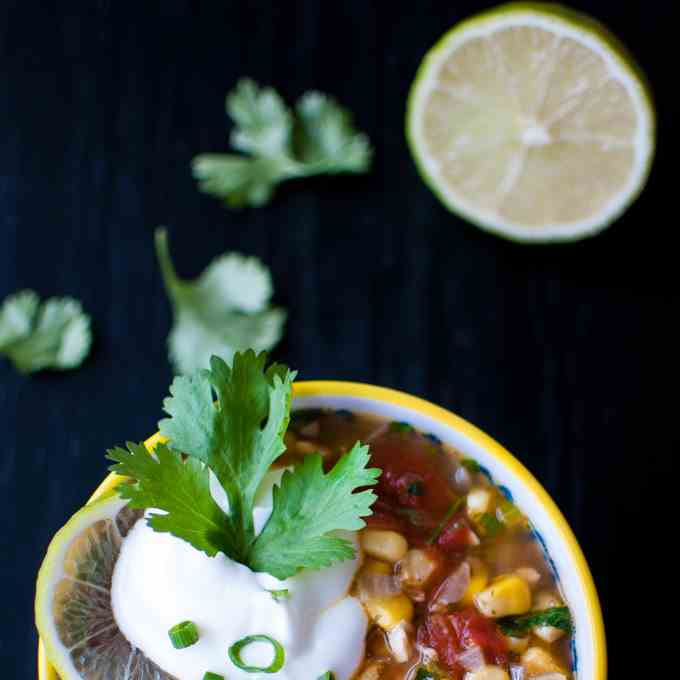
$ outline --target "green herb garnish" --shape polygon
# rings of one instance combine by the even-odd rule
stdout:
[[[511,616],[502,618],[498,620],[498,624],[505,635],[513,637],[524,637],[534,626],[549,626],[560,629],[568,633],[572,631],[573,626],[571,616],[567,607],[562,606],[560,607],[554,607],[518,616]]]
[[[271,306],[270,301],[273,291],[270,271],[256,258],[243,256],[237,253],[226,253],[216,259],[194,280],[182,280],[177,276],[169,252],[167,235],[164,229],[157,229],[155,235],[156,250],[166,291],[173,307],[174,323],[168,339],[170,359],[177,372],[185,374],[207,366],[210,356],[215,354],[230,363],[236,351],[252,348],[258,351],[268,350],[275,346],[282,336],[286,313],[282,308]]]
[[[399,421],[392,421],[389,425],[389,431],[395,433],[408,433],[414,431],[413,426],[408,423]]]
[[[474,474],[481,472],[481,467],[478,462],[472,459],[466,459],[468,458],[460,460],[460,464],[470,472]]]
[[[503,531],[505,527],[503,523],[498,520],[494,515],[485,512],[475,517],[476,520],[481,527],[485,536],[491,538],[495,537]]]
[[[435,544],[441,534],[451,519],[461,508],[464,503],[465,499],[462,497],[455,500],[450,506],[439,525],[434,530],[427,540],[427,543],[431,545]]]
[[[185,621],[175,625],[168,631],[168,635],[172,644],[175,649],[183,649],[191,646],[199,640],[198,630],[195,624],[191,621]]]
[[[268,590],[272,597],[276,601],[281,601],[285,600],[290,599],[291,595],[289,589],[281,589],[279,590]]]
[[[27,374],[46,369],[66,370],[75,368],[81,364],[89,352],[92,340],[89,316],[84,313],[80,302],[68,297],[50,298],[42,302],[34,291],[24,290],[6,298],[0,307],[0,355],[9,359],[19,372]]]
[[[432,670],[422,667],[417,670],[415,680],[439,680],[440,676]]]
[[[285,660],[285,651],[283,647],[276,639],[264,634],[259,634],[245,637],[233,644],[228,650],[229,657],[234,665],[246,672],[254,673],[258,672],[271,673],[276,673],[284,666]],[[271,664],[266,667],[250,666],[245,664],[241,657],[241,653],[242,649],[255,642],[267,642],[272,645],[274,652],[274,658]]]
[[[328,671],[323,674],[316,679],[319,680],[335,680],[335,677],[333,673],[329,671]]]
[[[499,519],[507,526],[511,527],[523,523],[524,519],[520,511],[514,503],[507,499],[503,499],[498,506],[498,511]]]
[[[243,78],[226,98],[226,111],[236,124],[230,135],[232,147],[243,154],[200,154],[192,160],[193,175],[198,180],[200,190],[221,199],[231,208],[261,206],[269,201],[277,185],[285,180],[322,174],[361,173],[368,171],[372,153],[367,137],[355,131],[350,114],[329,97],[317,92],[308,92],[297,103],[294,112],[289,109],[276,91],[270,88],[260,88],[251,80]]]
[[[219,552],[260,572],[267,572],[280,579],[288,578],[302,568],[320,569],[355,555],[351,542],[331,534],[338,529],[355,530],[362,528],[376,495],[365,488],[375,484],[380,470],[366,467],[369,461],[368,448],[358,443],[325,474],[320,454],[309,455],[292,471],[286,471],[273,492],[273,512],[261,533],[255,537],[253,514],[256,493],[271,464],[286,450],[282,439],[289,421],[292,382],[295,374],[279,364],[265,368],[266,355],[250,351],[235,354],[232,368],[218,357],[211,358],[210,369],[175,378],[163,407],[170,417],[158,423],[162,434],[171,441],[157,446],[154,456],[149,456],[142,445],[128,444],[128,450],[117,448],[107,452],[114,472],[131,477],[135,481],[119,486],[119,495],[129,500],[131,508],[156,508],[167,514],[152,514],[147,520],[153,530],[171,533],[211,556]],[[223,512],[211,497],[208,471],[212,471],[224,489],[229,502],[229,513]]]
[[[204,675],[202,680],[224,680],[224,676],[222,675],[210,672],[206,672]]]

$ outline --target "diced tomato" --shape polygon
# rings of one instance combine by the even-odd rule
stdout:
[[[419,508],[423,507],[425,499],[426,487],[425,481],[419,474],[411,472],[407,472],[395,479],[393,484],[399,504],[406,507],[415,508]]]
[[[483,616],[473,608],[467,608],[449,615],[449,619],[461,646],[467,648],[475,645],[481,648],[489,659],[499,665],[507,664],[507,643],[499,631],[495,622]]]
[[[371,463],[382,470],[377,487],[377,492],[380,498],[396,502],[402,506],[438,511],[445,511],[450,505],[453,496],[450,485],[445,476],[441,461],[433,460],[432,446],[423,439],[422,443],[418,439],[405,441],[398,435],[388,433],[371,443]]]
[[[457,667],[456,660],[457,655],[460,649],[457,636],[448,615],[442,614],[434,614],[427,617],[423,626],[425,630],[422,634],[419,634],[419,642],[421,637],[429,643],[428,646],[435,650],[438,656],[439,663],[450,670],[454,670]]]
[[[437,545],[446,552],[458,552],[466,550],[468,548],[479,544],[479,540],[476,534],[471,529],[462,515],[456,515],[442,531],[437,540]]]
[[[379,529],[396,531],[404,533],[406,529],[404,520],[396,515],[391,507],[385,501],[377,500],[372,507],[372,514],[366,517],[366,522],[369,527]]]
[[[488,663],[503,665],[507,664],[508,659],[506,643],[493,621],[484,617],[471,607],[451,614],[430,614],[418,630],[418,642],[435,650],[438,656],[440,664],[453,672],[462,672],[463,668],[457,662],[458,655],[464,650],[473,646],[480,647]]]

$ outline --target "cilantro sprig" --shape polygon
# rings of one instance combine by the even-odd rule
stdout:
[[[372,152],[367,137],[355,131],[350,114],[329,97],[318,92],[308,92],[297,103],[294,111],[290,110],[276,91],[270,88],[260,88],[251,80],[243,78],[226,98],[226,111],[235,124],[230,139],[232,146],[243,154],[202,154],[195,157],[192,162],[193,174],[198,181],[200,190],[223,200],[229,207],[260,206],[269,201],[277,185],[285,180],[322,174],[353,173],[366,172],[370,164]]]
[[[151,457],[142,445],[128,444],[127,450],[119,448],[109,451],[107,457],[116,464],[110,469],[133,479],[120,487],[120,493],[135,508],[156,508],[165,514],[150,513],[148,521],[153,530],[170,533],[210,555],[220,552],[258,571],[265,571],[282,580],[302,569],[320,569],[355,555],[352,544],[333,532],[362,528],[376,495],[367,488],[375,484],[380,471],[368,467],[368,447],[357,444],[328,472],[324,472],[320,455],[309,456],[293,470],[285,472],[278,486],[273,487],[273,511],[261,534],[255,535],[253,516],[256,493],[272,463],[284,452],[283,437],[289,422],[292,383],[296,374],[278,363],[266,368],[266,354],[249,351],[235,354],[232,366],[213,355],[209,368],[175,379],[163,407],[169,417],[159,423],[161,432],[169,441],[158,446]],[[229,507],[224,513],[210,494],[210,471],[226,491]]]
[[[218,257],[195,280],[183,280],[177,275],[170,255],[166,230],[159,228],[155,234],[156,251],[165,287],[173,308],[174,322],[168,341],[170,359],[177,372],[185,374],[207,366],[210,356],[215,354],[230,362],[236,351],[251,348],[260,351],[272,349],[281,338],[286,318],[286,311],[270,304],[273,289],[270,270],[255,257],[246,257],[237,253],[226,253]]]
[[[30,290],[24,290],[6,298],[0,307],[0,355],[9,359],[20,372],[27,374],[46,369],[66,370],[75,368],[81,364],[88,354],[92,341],[90,318],[83,310],[79,302],[70,297],[50,298],[41,302],[37,294]]]
[[[566,632],[571,632],[573,626],[571,617],[568,607],[560,606],[528,613],[524,615],[504,617],[498,620],[498,624],[505,635],[516,637],[521,637],[526,636],[531,629],[536,626],[551,626],[562,630]]]

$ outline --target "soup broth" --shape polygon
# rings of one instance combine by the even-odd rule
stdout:
[[[287,452],[281,462],[289,464],[309,453],[320,452],[329,467],[358,440],[370,445],[372,464],[382,470],[376,490],[378,498],[360,538],[365,559],[353,585],[353,593],[362,602],[371,623],[366,642],[366,655],[356,680],[571,680],[570,617],[554,576],[525,516],[492,482],[476,461],[466,459],[432,435],[415,430],[408,423],[390,422],[366,414],[324,410],[295,411],[286,438]]]

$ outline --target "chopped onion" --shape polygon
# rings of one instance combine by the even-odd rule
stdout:
[[[525,680],[525,670],[523,666],[514,664],[510,666],[510,670],[511,680]]]
[[[401,623],[390,630],[387,634],[387,639],[390,650],[393,657],[398,663],[405,663],[410,658],[412,651],[412,643],[405,624]]]
[[[364,570],[359,577],[357,585],[360,600],[364,601],[368,599],[379,597],[387,597],[399,594],[401,589],[393,574],[385,574],[373,572],[369,570]]]
[[[426,552],[427,551],[416,549],[411,549],[406,554],[397,564],[396,570],[397,576],[402,585],[418,587],[424,586],[436,570],[438,565],[437,559]]]
[[[429,647],[418,644],[416,645],[421,657],[421,662],[427,665],[434,664],[438,662],[438,656],[437,652],[433,649]]]
[[[472,476],[470,472],[464,466],[460,465],[455,472],[454,476],[454,480],[458,490],[464,492],[468,492],[472,485]]]
[[[485,658],[482,649],[477,646],[473,646],[466,649],[456,656],[456,662],[468,671],[474,671],[485,665]]]
[[[457,603],[465,594],[470,584],[471,572],[469,563],[465,561],[460,564],[453,573],[444,580],[435,593],[430,606],[431,610],[444,609],[447,605]]]
[[[315,439],[319,436],[320,432],[320,424],[318,420],[314,420],[306,424],[299,429],[299,433],[304,437],[308,439]]]
[[[538,584],[541,579],[541,575],[535,568],[531,567],[521,567],[517,569],[516,568],[515,573],[526,581],[529,585],[534,586]]]

